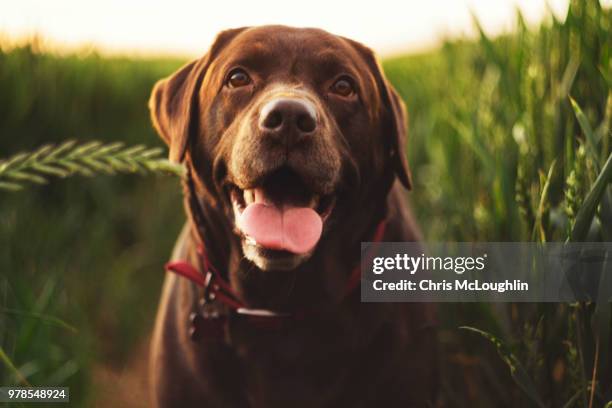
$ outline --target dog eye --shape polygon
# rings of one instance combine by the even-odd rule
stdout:
[[[227,86],[234,88],[245,86],[251,83],[251,79],[245,71],[241,69],[233,69],[229,74],[226,81]]]
[[[350,77],[344,76],[340,78],[332,85],[331,90],[332,92],[341,96],[346,97],[350,96],[355,93],[354,84],[353,80]]]

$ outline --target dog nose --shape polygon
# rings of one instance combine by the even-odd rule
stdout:
[[[317,117],[314,105],[307,100],[294,98],[276,98],[266,103],[262,108],[260,112],[259,127],[272,135],[279,136],[284,136],[288,138],[292,135],[296,137],[295,141],[315,131],[317,127]]]

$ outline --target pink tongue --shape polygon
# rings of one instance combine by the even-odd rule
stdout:
[[[313,209],[306,207],[292,207],[284,205],[281,209],[273,203],[254,202],[247,206],[238,220],[238,225],[242,232],[254,239],[260,245],[267,248],[277,250],[284,250],[298,254],[307,253],[314,247],[320,238],[322,230],[322,219]]]

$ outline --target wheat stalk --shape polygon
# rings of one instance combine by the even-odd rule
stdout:
[[[142,145],[127,147],[121,142],[106,144],[96,141],[80,144],[73,140],[57,145],[46,145],[32,152],[20,153],[0,162],[0,191],[17,191],[23,189],[27,183],[46,184],[49,177],[66,177],[74,175],[81,175],[90,177],[98,173],[113,175],[117,173],[131,173],[164,172],[182,176],[184,168],[161,157],[162,149],[158,148],[148,148]]]
[[[583,144],[580,144],[576,152],[576,156],[571,170],[566,180],[566,187],[564,192],[565,200],[565,210],[570,226],[574,223],[576,216],[586,194],[588,189],[587,164],[586,150]]]

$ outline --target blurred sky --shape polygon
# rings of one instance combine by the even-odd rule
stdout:
[[[537,23],[546,13],[547,3],[557,16],[564,17],[568,0],[408,0],[402,1],[380,0],[359,1],[311,0],[294,1],[250,0],[173,0],[169,1],[109,0],[97,2],[82,0],[1,0],[0,5],[0,35],[13,41],[37,33],[56,46],[73,48],[84,45],[95,46],[106,52],[153,54],[201,55],[219,30],[233,27],[277,23],[298,26],[314,26],[361,41],[383,54],[424,49],[437,43],[447,35],[474,34],[470,13],[470,9],[480,18],[487,32],[494,34],[512,27],[515,21],[517,6],[521,9],[528,22]],[[609,5],[612,0],[604,0]]]

